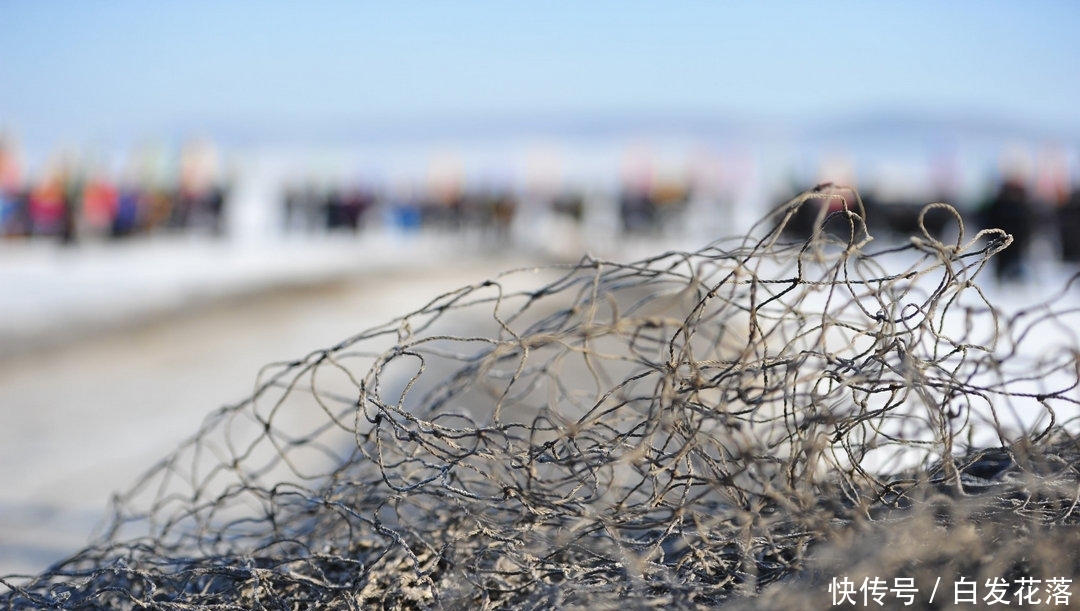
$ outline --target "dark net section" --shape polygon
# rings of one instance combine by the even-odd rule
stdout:
[[[1059,294],[1042,305],[1008,313],[991,305],[975,277],[1011,239],[997,230],[966,237],[960,215],[940,204],[923,212],[948,215],[955,239],[944,241],[924,232],[899,245],[877,247],[865,230],[858,196],[849,189],[822,187],[773,211],[744,238],[628,264],[586,259],[574,266],[516,271],[440,296],[421,309],[296,361],[264,367],[248,400],[213,413],[201,430],[117,500],[114,521],[96,543],[37,577],[4,579],[0,603],[7,608],[117,609],[608,608],[705,608],[752,599],[791,605],[791,584],[818,583],[827,558],[867,556],[851,549],[876,550],[881,572],[930,563],[880,533],[949,531],[951,521],[983,523],[1007,533],[1073,532],[1077,450],[1069,433],[1079,397],[1074,313]],[[793,236],[788,223],[807,205],[818,213],[812,234]]]

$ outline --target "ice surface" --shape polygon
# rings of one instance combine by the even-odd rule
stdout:
[[[109,497],[195,431],[206,414],[249,393],[259,368],[272,361],[293,359],[415,309],[436,295],[530,262],[528,258],[478,248],[468,237],[440,235],[401,236],[374,232],[359,235],[267,240],[252,237],[221,241],[206,237],[160,237],[120,244],[89,244],[66,250],[49,243],[0,244],[0,462],[5,468],[0,480],[0,574],[38,571],[84,544],[104,514]],[[1047,298],[1062,287],[1074,270],[1040,257],[1027,283],[998,286],[987,275],[983,285],[993,304],[1013,313]],[[620,245],[623,260],[654,254],[672,245],[655,241]],[[1044,332],[1030,337],[1026,349],[1036,352],[1064,338]],[[1067,292],[1062,306],[1080,306],[1080,294]],[[680,248],[694,249],[703,243],[681,243]]]

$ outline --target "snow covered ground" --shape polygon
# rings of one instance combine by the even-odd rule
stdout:
[[[141,242],[93,245],[64,251],[53,243],[0,244],[0,465],[0,574],[38,571],[82,546],[102,519],[111,494],[132,484],[139,474],[196,431],[205,414],[249,395],[260,367],[272,361],[296,358],[410,311],[442,293],[526,264],[528,259],[485,249],[453,236],[423,236],[411,241],[376,234],[244,244],[198,239],[157,238]]]
[[[130,485],[136,476],[194,432],[206,414],[249,393],[259,368],[269,362],[297,357],[412,310],[445,291],[494,276],[505,269],[533,265],[543,258],[480,247],[473,239],[450,235],[404,236],[373,232],[359,236],[216,241],[208,237],[162,237],[119,244],[89,244],[66,250],[50,243],[0,243],[0,466],[0,574],[40,571],[83,545],[103,517],[111,494]],[[993,301],[1011,312],[1050,296],[1074,271],[1042,258],[1027,284],[998,287],[989,279],[984,286]],[[658,253],[671,242],[621,244],[622,259]],[[1080,301],[1075,290],[1066,297],[1075,307]],[[692,250],[704,244],[696,241],[679,245]]]

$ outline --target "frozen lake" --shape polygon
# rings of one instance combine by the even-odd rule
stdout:
[[[522,258],[486,255],[458,246],[456,256],[437,258],[431,252],[446,246],[433,239],[428,244],[378,250],[349,243],[326,243],[275,252],[241,253],[230,264],[218,245],[147,244],[134,251],[91,254],[54,252],[12,252],[3,272],[6,291],[22,287],[22,294],[5,293],[6,320],[0,327],[0,398],[0,464],[6,465],[0,481],[0,574],[38,571],[82,546],[102,519],[112,494],[131,485],[137,476],[196,431],[207,413],[249,395],[260,367],[274,361],[294,359],[417,308],[438,295],[526,263]],[[380,251],[384,259],[371,260]]]
[[[129,486],[139,474],[195,432],[207,413],[248,396],[260,367],[274,361],[294,359],[413,310],[442,293],[495,276],[506,269],[534,265],[539,259],[470,247],[463,241],[435,235],[405,244],[385,236],[370,240],[330,240],[254,245],[157,241],[68,253],[41,245],[5,250],[2,276],[6,317],[0,328],[0,462],[6,467],[0,481],[0,573],[36,573],[82,546],[102,520],[112,494]],[[998,288],[990,279],[984,289],[995,304],[1014,312],[1046,297],[1063,284],[1073,270],[1042,260],[1028,283]],[[657,253],[665,247],[660,241],[623,245],[626,258]],[[1076,291],[1067,295],[1065,305],[1080,305]],[[1033,344],[1057,339],[1035,337]]]

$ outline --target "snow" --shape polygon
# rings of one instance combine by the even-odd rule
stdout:
[[[323,239],[305,238],[248,244],[203,237],[158,236],[131,243],[85,245],[63,250],[50,243],[0,245],[0,358],[44,342],[48,343],[95,328],[125,326],[135,319],[144,319],[224,297],[249,294],[284,284],[316,284],[345,274],[427,264],[446,246],[445,240],[431,239],[392,243],[390,236],[375,234],[368,236],[331,236]]]
[[[294,358],[417,308],[435,295],[535,261],[519,253],[515,256],[480,245],[474,236],[427,234],[408,236],[373,229],[357,235],[266,237],[270,219],[239,206],[248,228],[226,240],[205,236],[158,236],[121,243],[85,243],[69,249],[52,243],[0,242],[0,463],[6,467],[0,481],[0,574],[39,571],[82,546],[102,519],[111,493],[131,485],[132,479],[194,431],[207,413],[248,393],[260,366],[276,360]],[[1075,271],[1040,255],[1026,284],[997,286],[987,277],[983,285],[992,302],[1011,313],[1050,297]],[[589,245],[540,220],[533,220],[530,247],[540,246],[548,233],[561,237],[557,247],[566,251]],[[619,244],[624,260],[658,253],[665,243]],[[1068,337],[1045,332],[1031,337],[1028,349],[1036,352]],[[1076,308],[1080,295],[1072,289],[1061,304]],[[678,244],[686,250],[705,245],[696,239]],[[282,294],[279,289],[304,288],[295,294]]]
[[[260,367],[272,361],[293,359],[418,308],[435,296],[524,264],[522,258],[499,255],[474,242],[447,235],[397,236],[374,231],[355,235],[217,241],[209,237],[160,236],[126,243],[81,245],[67,250],[54,243],[0,243],[0,464],[6,466],[0,479],[0,573],[37,572],[83,546],[103,520],[111,493],[130,487],[138,475],[196,431],[205,415],[250,393]]]

